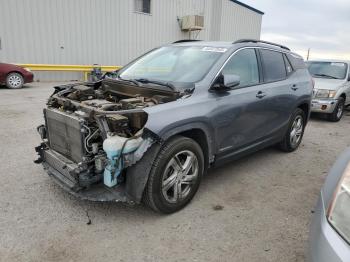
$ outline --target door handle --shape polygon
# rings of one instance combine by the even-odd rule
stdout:
[[[296,84],[293,84],[291,88],[292,90],[296,91],[298,88]]]
[[[262,98],[266,96],[266,93],[261,91],[259,91],[256,95],[256,97],[261,99]]]

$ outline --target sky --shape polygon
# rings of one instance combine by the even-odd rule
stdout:
[[[350,0],[278,0],[280,1],[272,0],[241,0],[245,3],[264,12],[262,20],[262,30],[261,39],[278,43],[288,46],[293,51],[300,54],[306,59],[308,47],[310,50],[310,59],[346,59],[350,60]]]

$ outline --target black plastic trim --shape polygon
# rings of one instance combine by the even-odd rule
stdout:
[[[172,43],[173,44],[179,43],[194,42],[202,41],[203,40],[189,39],[181,39],[183,40],[178,40]]]
[[[239,1],[233,0],[229,0],[231,1],[250,10],[262,15],[264,15],[264,12],[261,11],[253,7],[243,3]]]
[[[238,40],[232,43],[234,44],[245,43],[250,43],[248,42],[255,43],[259,43],[271,45],[279,47],[286,50],[291,51],[288,47],[275,43],[262,40],[252,39],[242,39]]]

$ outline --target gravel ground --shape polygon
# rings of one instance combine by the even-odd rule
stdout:
[[[349,134],[350,112],[338,123],[332,123],[319,119],[312,119],[308,126],[300,149],[293,153],[285,154],[272,147],[235,162],[211,171],[203,180],[195,199],[183,210],[175,214],[165,216],[154,213],[143,206],[129,207],[119,204],[104,204],[79,201],[62,190],[54,184],[39,165],[32,164],[35,157],[34,146],[40,143],[35,127],[43,122],[42,109],[48,96],[52,91],[49,83],[34,83],[20,90],[10,90],[0,87],[0,156],[1,164],[0,179],[0,261],[240,261],[274,261],[295,262],[304,261],[311,211],[317,199],[319,190],[329,169],[336,158],[349,144]]]

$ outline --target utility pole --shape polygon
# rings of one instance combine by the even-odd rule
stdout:
[[[310,48],[308,48],[307,57],[307,62],[309,60],[310,52]]]

